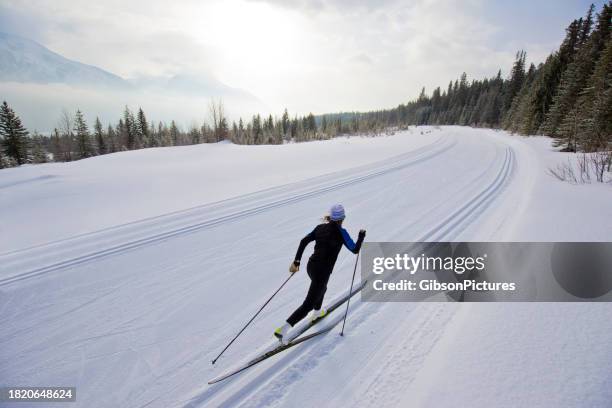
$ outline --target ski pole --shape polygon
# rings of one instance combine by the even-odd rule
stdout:
[[[282,284],[272,295],[263,305],[257,312],[247,323],[236,335],[219,354],[214,360],[211,361],[214,366],[215,363],[221,356],[242,333],[258,315],[265,307],[274,297],[285,285],[291,278],[295,273],[290,273],[289,277]]]
[[[343,336],[346,320],[348,312],[352,291],[354,281],[358,262],[360,253],[358,251],[356,258],[353,275],[352,276],[351,284],[349,292],[349,296],[343,322],[342,329],[340,335]]]

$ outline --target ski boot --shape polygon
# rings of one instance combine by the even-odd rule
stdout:
[[[327,315],[327,310],[325,309],[321,309],[319,310],[313,310],[312,315],[311,313],[310,321],[313,323]]]
[[[286,339],[288,331],[292,327],[287,323],[282,326],[277,328],[274,332],[274,336],[283,344],[287,344],[283,340]]]

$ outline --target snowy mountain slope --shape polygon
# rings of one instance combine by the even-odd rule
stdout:
[[[267,149],[224,150],[238,174],[258,174],[249,187],[251,194],[131,224],[138,211],[119,216],[121,226],[72,239],[0,255],[1,278],[38,270],[42,273],[0,284],[0,377],[10,379],[9,385],[64,383],[78,386],[78,406],[296,406],[397,406],[511,406],[511,399],[496,394],[505,380],[515,394],[527,398],[518,405],[551,406],[602,406],[610,400],[607,368],[611,359],[608,305],[468,305],[352,302],[345,338],[336,330],[212,387],[205,383],[270,341],[272,329],[286,318],[304,295],[308,279],[301,271],[214,367],[209,362],[283,280],[300,238],[311,229],[330,204],[341,200],[348,209],[347,228],[353,234],[361,227],[368,228],[368,241],[435,239],[526,239],[549,227],[547,218],[537,224],[539,204],[532,199],[548,189],[573,195],[576,186],[561,183],[541,173],[541,157],[552,160],[539,140],[517,138],[491,131],[452,127],[438,130],[424,128],[390,138],[353,139],[274,147],[283,158],[274,164]],[[248,183],[220,183],[188,177],[182,166],[170,163],[165,174],[176,183],[159,183],[159,196],[185,200],[183,208],[194,207],[190,200],[206,202],[206,194],[191,192],[208,187],[209,202],[233,196]],[[41,184],[27,182],[49,174],[50,167],[36,166],[0,172],[6,209],[26,205],[27,191]],[[64,170],[65,182],[52,185],[58,197],[52,215],[57,218],[71,196],[92,182],[81,165]],[[355,256],[342,252],[328,288],[328,299],[348,288]],[[578,239],[605,237],[611,226],[605,209],[581,218],[586,227],[578,232]],[[195,164],[204,147],[216,153],[227,145],[177,148],[177,161]],[[548,202],[548,211],[571,211],[584,204],[576,200]],[[597,186],[580,186],[593,193],[584,201],[610,199],[612,193]],[[114,154],[113,168],[120,174],[129,173],[134,163]],[[105,189],[110,201],[139,184],[126,180],[125,186]],[[15,249],[48,240],[26,232]],[[170,198],[150,205],[159,212],[178,210]],[[110,203],[93,196],[86,207],[98,211]],[[97,171],[111,167],[94,158],[83,162]],[[141,151],[141,161],[159,163],[155,151]],[[145,206],[136,195],[126,194],[123,205]],[[120,250],[102,256],[95,255],[115,246]],[[89,253],[94,255],[83,262],[69,262]],[[22,214],[35,214],[41,207],[32,206]],[[298,156],[306,163],[287,167]],[[555,391],[553,405],[543,399]],[[574,225],[560,220],[557,229]],[[38,224],[41,236],[53,237]],[[152,177],[137,171],[133,178]],[[594,375],[576,376],[583,369]],[[526,333],[538,341],[522,340]],[[487,375],[494,361],[495,375]],[[111,223],[103,218],[98,227]]]
[[[13,81],[18,82],[84,84],[102,86],[129,88],[131,85],[118,76],[96,67],[68,59],[50,50],[36,42],[22,37],[0,32],[0,81],[8,82]]]
[[[95,87],[103,86],[126,90],[144,90],[194,96],[224,97],[243,100],[256,106],[262,102],[244,90],[233,88],[210,76],[202,74],[178,74],[166,77],[144,76],[133,78],[128,80],[98,67],[69,59],[32,40],[11,34],[0,32],[0,82],[14,82],[47,84],[54,83],[91,86]]]
[[[211,98],[222,99],[227,109],[226,113],[230,118],[247,117],[255,113],[269,111],[268,107],[258,98],[248,91],[227,85],[208,72],[176,73],[172,75],[142,76],[127,79],[97,67],[69,59],[32,40],[14,35],[0,32],[0,95],[18,112],[27,128],[49,133],[56,127],[63,109],[71,112],[81,109],[90,125],[97,116],[103,123],[116,122],[126,104],[133,109],[142,107],[150,119],[169,122],[174,119],[181,127],[190,126],[195,118],[201,118],[206,115],[206,110]]]

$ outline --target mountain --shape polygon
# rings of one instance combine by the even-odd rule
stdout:
[[[193,74],[178,74],[176,75],[167,77],[159,76],[146,76],[129,79],[128,80],[132,85],[139,89],[156,92],[162,92],[177,95],[194,96],[222,97],[233,99],[241,99],[246,102],[261,104],[261,101],[251,94],[243,90],[231,87],[223,83],[212,77],[208,76]]]
[[[27,127],[46,133],[54,129],[63,110],[73,112],[79,108],[91,122],[97,116],[104,122],[114,122],[125,106],[142,107],[152,119],[164,121],[174,120],[187,126],[195,121],[200,121],[205,114],[210,97],[222,99],[226,107],[226,113],[230,118],[247,117],[255,113],[268,111],[268,107],[259,99],[246,91],[228,86],[205,73],[189,74],[179,74],[167,77],[141,77],[126,79],[97,67],[68,59],[32,40],[0,32],[0,100],[6,100],[19,114]]]
[[[120,77],[99,68],[68,59],[48,49],[35,41],[5,33],[0,33],[0,81],[9,81],[40,84],[59,83],[74,85],[90,85],[112,87],[130,87],[129,83]]]
[[[198,97],[226,97],[234,99],[241,98],[250,103],[261,103],[257,98],[245,91],[231,87],[209,76],[198,74],[180,74],[168,77],[139,77],[127,80],[119,76],[97,67],[68,59],[50,50],[33,40],[5,33],[0,33],[0,82],[12,82],[46,84],[66,84],[70,85],[114,87],[126,90],[143,90]]]

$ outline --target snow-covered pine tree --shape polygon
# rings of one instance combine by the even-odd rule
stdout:
[[[220,119],[219,123],[218,136],[218,141],[226,140],[228,138],[229,132],[229,128],[228,124],[227,119],[224,115]]]
[[[4,154],[18,165],[25,164],[28,160],[28,153],[30,141],[28,136],[28,132],[22,124],[20,119],[9,106],[5,100],[0,107],[0,139],[2,143],[2,147]]]
[[[261,117],[258,113],[257,115],[253,116],[252,123],[252,140],[253,144],[262,144],[263,142],[263,130]]]
[[[137,130],[137,136],[138,144],[142,147],[150,147],[152,144],[150,138],[149,127],[144,111],[139,107],[137,118],[137,122],[136,126]]]
[[[547,117],[546,128],[549,135],[557,138],[556,146],[565,146],[566,150],[574,151],[578,148],[577,144],[579,125],[589,114],[584,105],[577,103],[584,89],[588,86],[588,82],[599,59],[610,35],[612,14],[612,5],[605,5],[602,11],[598,16],[598,20],[596,28],[579,48],[574,58],[562,76],[558,91],[554,98],[553,105]],[[582,32],[588,35],[589,30],[582,28]],[[582,137],[584,145],[585,136]]]
[[[109,125],[107,129],[107,135],[106,133],[107,139],[108,153],[113,153],[118,151],[117,136],[117,134],[114,128],[110,125]]]
[[[77,152],[80,159],[91,157],[95,155],[95,150],[92,143],[91,138],[87,124],[85,120],[81,111],[77,109],[74,120],[74,128],[73,128],[76,138]]]
[[[612,141],[612,35],[609,35],[606,47],[598,61],[592,74],[588,81],[587,85],[581,93],[576,105],[581,107],[582,115],[577,118],[577,141],[581,150],[586,151],[593,151],[601,149],[606,149]]]
[[[171,143],[172,146],[176,146],[179,145],[179,131],[177,126],[174,120],[172,120],[170,126],[169,132],[169,136]]]
[[[160,142],[160,136],[157,132],[156,127],[153,121],[149,123],[149,146],[152,147],[157,147],[161,145]]]
[[[189,139],[191,144],[200,144],[201,142],[201,135],[200,131],[197,126],[191,126],[189,132]]]
[[[520,91],[515,97],[509,110],[506,114],[504,122],[504,128],[508,129],[512,132],[517,132],[519,129],[523,119],[528,113],[530,92],[532,88],[532,84],[536,75],[536,69],[533,63],[531,64],[529,69],[526,74]]]
[[[289,137],[290,125],[290,121],[287,109],[285,107],[281,120],[283,138],[286,139]]]
[[[96,117],[94,127],[94,133],[97,150],[99,155],[103,155],[108,153],[108,150],[102,128],[102,125],[98,117]]]
[[[516,54],[516,58],[512,69],[510,78],[504,88],[503,105],[502,110],[503,108],[504,123],[507,123],[507,117],[511,112],[511,108],[515,98],[519,93],[523,85],[525,78],[525,68],[526,52],[522,50]]]
[[[124,112],[123,119],[123,123],[124,129],[123,129],[125,136],[125,146],[128,150],[132,150],[136,148],[137,144],[137,137],[136,130],[135,121],[133,113],[129,109],[126,105]]]
[[[238,126],[237,133],[238,131],[237,138],[237,142],[241,144],[247,144],[244,125],[242,118],[239,118]]]

